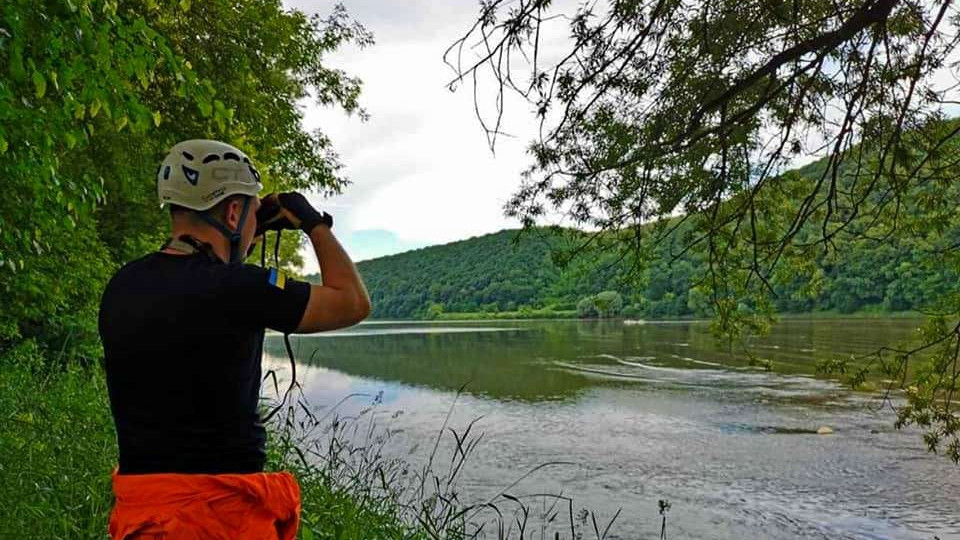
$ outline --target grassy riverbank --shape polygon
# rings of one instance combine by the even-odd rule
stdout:
[[[0,538],[62,539],[79,540],[105,540],[108,515],[112,504],[110,476],[117,460],[114,428],[111,419],[104,375],[98,365],[84,366],[75,363],[53,367],[29,341],[0,357],[0,510]],[[416,538],[423,536],[399,519],[394,501],[389,498],[364,496],[358,491],[364,487],[339,484],[324,468],[299,464],[290,460],[291,452],[285,452],[280,437],[271,433],[270,468],[294,470],[303,491],[303,525],[300,536],[303,540],[320,539]]]
[[[104,377],[99,369],[72,364],[52,367],[29,340],[0,357],[0,499],[3,517],[0,521],[0,538],[71,539],[102,539],[106,537],[107,516],[111,505],[110,474],[117,461],[114,430],[110,416]]]
[[[333,539],[343,540],[378,539],[394,540],[461,539],[480,529],[498,531],[492,537],[506,539],[518,536],[511,524],[527,522],[529,510],[507,494],[473,505],[461,502],[457,479],[482,436],[470,432],[472,424],[459,433],[445,423],[439,426],[433,453],[424,465],[413,467],[399,458],[388,458],[384,448],[390,434],[389,426],[374,422],[379,397],[358,415],[347,419],[336,415],[336,407],[323,409],[324,415],[295,395],[284,412],[271,421],[267,470],[290,470],[297,477],[302,493],[300,540]],[[117,462],[116,445],[104,374],[99,364],[52,360],[29,340],[0,353],[0,538],[104,540],[112,501],[110,477]],[[584,537],[589,513],[584,510],[574,515],[571,503],[560,537]],[[557,500],[558,496],[542,495],[544,501]]]
[[[29,538],[33,540],[106,540],[108,517],[113,502],[109,478],[117,462],[115,432],[110,413],[104,374],[99,365],[57,364],[46,357],[28,340],[15,349],[0,353],[0,538]],[[297,477],[302,493],[300,540],[390,540],[457,539],[485,524],[495,529],[523,514],[523,509],[500,513],[495,504],[463,505],[456,495],[456,478],[474,447],[469,430],[454,437],[454,473],[435,473],[430,465],[413,471],[404,461],[385,457],[383,446],[387,430],[369,428],[371,418],[362,414],[351,421],[336,416],[316,418],[303,401],[296,401],[271,424],[267,470],[289,470]],[[585,527],[570,514],[569,530]],[[362,420],[362,444],[354,439]],[[493,537],[510,538],[515,534],[507,531]],[[445,425],[438,428],[441,435],[452,430]],[[467,511],[476,517],[470,522],[463,518]]]

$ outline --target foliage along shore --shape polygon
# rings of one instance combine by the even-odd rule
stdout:
[[[560,320],[583,319],[575,310],[559,311],[548,310],[539,310],[504,312],[491,313],[487,312],[464,312],[442,313],[433,319],[428,318],[414,319],[409,320],[463,321],[514,320]],[[814,311],[803,313],[791,313],[779,314],[778,319],[884,319],[888,318],[905,319],[920,319],[925,315],[915,311],[890,311],[863,310],[851,313],[842,313],[838,311]],[[619,316],[615,319],[627,321],[652,322],[677,321],[710,321],[710,318],[691,316],[667,317],[649,319]],[[371,319],[369,320],[396,321],[399,319]]]
[[[0,538],[103,540],[107,538],[108,515],[113,503],[109,478],[117,463],[116,438],[107,396],[105,376],[99,365],[70,362],[62,366],[43,356],[36,344],[29,342],[0,357],[0,421],[0,506],[3,516],[0,520]],[[301,540],[315,539],[422,538],[425,534],[401,518],[394,501],[388,497],[373,498],[361,491],[366,487],[336,481],[328,467],[305,465],[294,460],[281,426],[273,425],[270,430],[268,468],[275,470],[292,470],[297,476],[303,500]]]
[[[104,540],[107,536],[107,516],[112,504],[110,475],[117,462],[115,432],[110,414],[97,333],[97,311],[102,290],[115,269],[160,247],[167,234],[168,213],[157,206],[156,167],[173,143],[196,138],[219,139],[245,149],[258,166],[267,191],[312,190],[337,193],[345,183],[333,144],[322,132],[302,130],[302,102],[308,96],[324,105],[363,115],[359,104],[360,80],[327,65],[326,56],[343,45],[369,46],[373,37],[338,5],[326,17],[310,16],[272,0],[253,2],[89,2],[40,2],[11,0],[0,3],[0,156],[5,195],[0,200],[0,406],[0,538]],[[300,470],[305,524],[300,538],[415,538],[389,507],[333,484],[322,469]],[[298,235],[287,234],[278,248],[282,264],[298,264]],[[275,432],[270,444],[272,466],[283,466],[289,456],[277,453]],[[203,21],[204,32],[196,33],[196,21]]]
[[[298,540],[462,540],[483,529],[501,531],[492,537],[504,540],[518,536],[516,531],[502,526],[527,517],[528,509],[522,504],[518,509],[509,495],[470,505],[457,498],[458,478],[483,436],[471,432],[472,423],[459,431],[445,422],[437,428],[435,454],[424,465],[413,466],[402,459],[388,457],[383,448],[390,437],[390,425],[375,422],[381,401],[378,395],[361,413],[347,417],[329,414],[338,408],[314,408],[299,394],[268,426],[267,469],[292,471],[301,489],[302,511]],[[35,342],[27,342],[0,357],[0,494],[0,538],[30,538],[36,540],[107,540],[108,517],[112,506],[111,475],[117,464],[116,434],[110,413],[104,372],[97,363],[68,362],[63,364],[45,356]],[[552,525],[562,527],[550,538],[591,538],[583,509],[574,515],[572,503],[567,514]],[[451,454],[453,466],[448,471],[446,455]]]
[[[357,263],[373,300],[373,319],[437,319],[518,318],[522,319],[618,316],[650,320],[712,317],[709,300],[696,286],[697,277],[705,272],[703,259],[693,255],[670,262],[665,246],[640,276],[625,276],[622,269],[612,264],[616,254],[604,254],[576,259],[567,268],[560,268],[551,261],[551,252],[566,242],[564,235],[579,236],[575,230],[560,233],[543,228],[530,231],[508,230],[443,245],[429,247]],[[773,302],[779,314],[793,316],[899,316],[903,313],[917,313],[948,295],[960,277],[948,269],[932,271],[923,251],[910,244],[872,246],[858,243],[816,260],[815,279],[778,283]],[[601,310],[584,304],[606,293],[616,293],[612,309]],[[308,281],[320,282],[320,275],[305,276]]]

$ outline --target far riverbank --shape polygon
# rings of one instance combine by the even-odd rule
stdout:
[[[460,312],[440,313],[431,318],[425,317],[417,319],[371,319],[371,321],[396,321],[400,320],[421,321],[478,321],[529,320],[578,319],[577,310],[558,310],[542,309],[540,310],[504,311],[496,312]],[[923,318],[924,314],[914,311],[887,312],[871,310],[849,313],[842,313],[838,311],[820,311],[801,313],[785,313],[776,315],[780,319],[902,319]],[[702,318],[692,317],[645,318],[620,316],[608,318],[612,320],[647,322],[688,321],[707,320]],[[583,320],[598,320],[595,318],[583,318]]]

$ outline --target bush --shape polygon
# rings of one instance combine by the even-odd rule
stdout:
[[[581,318],[589,318],[598,316],[598,311],[593,296],[590,296],[583,298],[576,305],[578,316]]]
[[[437,303],[431,303],[427,308],[425,313],[424,318],[428,320],[432,320],[436,319],[444,312],[444,308],[443,304]]]
[[[623,307],[623,300],[620,294],[614,291],[603,291],[594,296],[594,303],[599,316],[603,318],[618,316]]]
[[[622,310],[620,314],[624,317],[637,317],[642,316],[643,312],[639,304],[633,304],[625,306]]]
[[[582,318],[595,317],[606,318],[618,316],[623,308],[623,300],[621,295],[614,291],[604,291],[595,295],[582,298],[577,304],[577,309],[578,315]]]

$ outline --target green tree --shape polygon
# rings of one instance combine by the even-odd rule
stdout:
[[[596,305],[594,296],[587,296],[578,301],[576,306],[578,317],[585,318],[597,317],[599,313]]]
[[[432,320],[436,319],[444,312],[444,308],[443,304],[439,303],[430,303],[426,310],[424,317],[425,319]]]
[[[612,291],[602,291],[593,297],[593,302],[599,317],[603,318],[614,317],[620,314],[623,307],[623,301],[622,297],[618,292]]]
[[[96,309],[105,280],[118,265],[159,247],[168,217],[157,206],[154,181],[156,167],[167,148],[180,139],[208,137],[222,139],[247,149],[263,174],[268,189],[310,188],[336,192],[344,185],[336,155],[323,133],[303,133],[299,103],[306,97],[357,112],[360,82],[323,64],[324,55],[346,42],[368,44],[371,37],[338,7],[329,18],[310,18],[273,0],[182,2],[78,0],[63,3],[10,0],[0,5],[0,141],[0,171],[7,192],[0,202],[0,291],[7,300],[0,309],[0,354],[24,339],[35,339],[61,357],[97,355]],[[280,251],[285,265],[296,264],[297,235],[288,235]]]
[[[925,2],[886,0],[768,2],[764,0],[663,1],[611,0],[578,4],[568,12],[546,0],[482,1],[478,21],[446,52],[456,85],[493,88],[493,117],[482,117],[483,103],[475,107],[492,147],[500,131],[508,91],[528,100],[542,126],[531,146],[532,163],[505,211],[531,228],[551,212],[596,232],[563,258],[569,259],[584,246],[606,246],[640,274],[660,245],[680,241],[679,252],[698,251],[707,262],[696,286],[708,299],[717,332],[732,337],[765,330],[777,306],[778,290],[801,279],[820,280],[820,254],[850,248],[866,255],[891,238],[926,251],[926,258],[952,274],[960,270],[952,185],[960,172],[956,151],[960,122],[946,122],[958,76],[946,68],[957,51],[958,20],[948,0]],[[960,346],[933,367],[936,375],[921,380],[904,422],[930,426],[931,441],[948,441],[953,459],[960,461],[960,426],[947,415],[933,415],[938,398],[949,403],[960,388]],[[882,303],[872,273],[849,278],[837,271],[827,301],[845,312]],[[960,343],[960,326],[932,321],[927,346]],[[949,318],[960,312],[960,295],[954,287],[927,308]],[[814,166],[783,175],[789,164],[810,156],[826,158]],[[906,375],[912,350],[900,355],[894,380]],[[540,40],[565,30],[571,37],[567,42]]]

